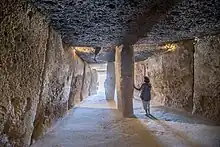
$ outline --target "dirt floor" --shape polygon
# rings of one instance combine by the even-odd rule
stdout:
[[[134,100],[134,108],[135,116],[132,118],[122,118],[116,108],[116,101],[106,101],[103,93],[99,93],[98,95],[89,97],[73,109],[61,120],[43,137],[32,145],[32,147],[220,147],[220,126],[215,126],[214,124],[181,111],[160,106],[152,106],[152,115],[148,117],[145,116],[142,107],[141,101]]]

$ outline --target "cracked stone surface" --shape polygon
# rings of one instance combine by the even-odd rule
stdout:
[[[220,27],[220,18],[219,20],[220,13],[218,8],[220,7],[220,2],[217,0],[210,1],[206,0],[199,1],[195,0],[181,0],[174,2],[170,0],[163,1],[144,0],[140,1],[136,0],[114,0],[116,1],[108,0],[75,0],[77,1],[69,0],[65,0],[61,1],[57,0],[32,0],[37,7],[48,14],[50,20],[55,29],[59,31],[63,36],[63,40],[68,43],[75,45],[98,46],[106,46],[119,45],[127,35],[135,35],[139,38],[146,37],[143,42],[148,42],[157,43],[161,41],[179,40],[209,33],[219,31]],[[160,14],[156,21],[150,17],[155,16],[155,12]],[[139,29],[145,32],[139,33],[137,27],[143,27]],[[147,24],[153,23],[150,27]],[[158,12],[166,12],[161,14]]]
[[[127,34],[132,31],[131,27],[129,25],[137,26],[137,20],[139,16],[147,9],[148,9],[154,5],[153,0],[144,0],[140,2],[136,0],[132,0],[128,1],[124,0],[117,0],[113,1],[109,0],[75,0],[77,1],[67,0],[62,1],[56,0],[32,0],[37,7],[41,10],[47,13],[51,22],[55,29],[59,31],[62,35],[65,42],[73,45],[94,46],[109,46],[116,45],[120,44],[126,35]]]
[[[172,45],[176,46],[176,48],[173,52],[168,52],[165,54],[158,56],[153,56],[148,59],[144,61],[138,62],[135,63],[135,83],[138,87],[142,85],[143,80],[143,76],[147,75],[150,78],[152,86],[152,99],[162,104],[167,106],[185,110],[191,113],[208,118],[210,120],[220,123],[220,106],[220,93],[219,95],[220,87],[220,46],[220,35],[216,35],[212,36],[209,36],[198,38],[195,40],[182,41]]]
[[[193,99],[193,79],[194,81],[193,72],[193,55],[194,46],[193,41],[189,40],[190,41],[184,41],[173,44],[175,47],[175,51],[171,52],[164,53],[163,55],[157,56],[152,57],[144,61],[140,62],[136,62],[135,75],[136,80],[135,81],[138,86],[143,83],[143,77],[147,75],[150,79],[152,87],[152,100],[156,101],[164,105],[171,107],[185,110],[192,113]]]
[[[77,55],[79,55],[82,59],[88,63],[105,63],[106,61],[113,62],[114,60],[114,55],[115,49],[111,47],[107,47],[101,48],[100,52],[97,55],[95,59],[95,48],[91,47],[75,47]]]
[[[123,43],[138,44],[158,44],[162,42],[174,41],[186,39],[191,39],[195,37],[211,34],[215,34],[220,32],[220,13],[219,9],[220,5],[220,0],[203,0],[199,1],[195,0],[166,0],[164,1],[160,0],[156,1],[150,0],[102,0],[65,0],[61,1],[57,0],[31,0],[36,7],[48,16],[49,21],[55,29],[61,33],[64,42],[76,46],[108,47],[114,47]],[[111,52],[104,51],[98,56],[101,58],[99,62],[104,61],[109,61],[113,60]],[[80,56],[85,58],[89,62],[95,62],[91,60],[92,54],[81,53]],[[151,56],[145,50],[141,54],[148,56]]]
[[[199,1],[195,0],[183,0],[167,12],[165,16],[156,23],[152,28],[150,32],[146,32],[144,36],[146,36],[145,37],[139,40],[138,43],[159,43],[164,42],[175,41],[194,38],[212,34],[216,34],[220,32],[220,13],[219,9],[220,5],[220,1],[218,0],[203,0]]]

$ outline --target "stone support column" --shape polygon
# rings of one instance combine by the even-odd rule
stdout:
[[[107,73],[105,83],[105,91],[106,99],[108,100],[112,100],[114,99],[115,89],[115,63],[113,62],[108,62],[107,65]]]
[[[121,112],[124,117],[129,117],[133,115],[133,94],[134,72],[134,66],[133,47],[130,45],[123,45],[119,47],[116,47],[115,59],[116,63],[116,85],[117,89],[118,107],[119,111]]]

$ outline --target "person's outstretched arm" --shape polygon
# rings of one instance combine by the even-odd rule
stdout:
[[[140,88],[137,88],[134,84],[134,88],[139,91],[142,89],[143,85],[143,83]]]

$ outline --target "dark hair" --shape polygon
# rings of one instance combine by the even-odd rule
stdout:
[[[144,82],[149,83],[150,81],[150,80],[146,75],[144,78]]]

